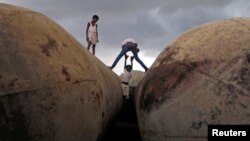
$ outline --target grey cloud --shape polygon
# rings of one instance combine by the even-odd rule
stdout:
[[[153,17],[153,15],[144,14],[146,15],[142,15],[138,17],[137,18],[136,23],[133,25],[132,25],[130,29],[134,32],[134,34],[138,36],[140,38],[141,36],[141,40],[151,38],[157,38],[163,36],[164,36],[165,32],[166,32],[165,29],[161,23],[156,20],[156,17]]]
[[[85,37],[85,31],[86,24],[91,18],[92,14],[97,14],[101,17],[98,23],[100,38],[100,42],[98,46],[101,52],[99,55],[106,60],[112,60],[119,51],[121,42],[124,38],[131,37],[137,39],[141,48],[142,52],[145,52],[147,56],[156,57],[166,45],[185,31],[195,26],[208,22],[216,20],[228,18],[234,16],[250,16],[250,2],[246,0],[176,0],[178,1],[170,0],[155,0],[157,1],[149,0],[0,0],[2,2],[15,4],[30,8],[40,12],[50,17],[56,21],[80,41],[81,43],[86,44]]]
[[[173,28],[175,33],[180,33],[186,30],[195,26],[209,22],[216,20],[222,19],[230,17],[225,11],[223,11],[219,8],[212,8],[214,7],[207,8],[201,7],[197,7],[188,11],[188,12],[183,10],[179,10],[173,14],[168,16],[167,20],[170,26]]]
[[[222,8],[228,5],[234,1],[235,0],[183,0],[173,1],[169,0],[165,2],[167,3],[162,3],[161,6],[163,7],[160,12],[164,14],[169,13],[167,14],[171,14],[181,9],[182,10],[188,11],[189,10],[198,7],[211,8],[209,7],[218,8]]]
[[[62,18],[75,16],[82,15],[86,15],[92,13],[103,13],[108,14],[112,16],[118,17],[121,15],[129,15],[137,12],[144,9],[148,9],[148,8],[152,2],[151,0],[144,0],[148,2],[143,2],[139,0],[2,0],[2,2],[17,4],[30,7],[45,14],[57,19]]]

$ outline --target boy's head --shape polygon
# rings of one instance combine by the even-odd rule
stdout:
[[[132,66],[130,65],[126,65],[125,68],[128,72],[131,72],[132,68]]]
[[[96,23],[99,19],[100,18],[96,15],[93,15],[92,20],[92,22]]]

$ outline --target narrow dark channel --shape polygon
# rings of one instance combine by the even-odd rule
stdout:
[[[130,99],[127,100],[123,102],[123,106],[120,114],[116,123],[111,127],[109,129],[104,136],[102,140],[103,141],[141,141],[141,138],[138,125],[136,114],[135,106],[133,97],[135,89],[130,87]]]

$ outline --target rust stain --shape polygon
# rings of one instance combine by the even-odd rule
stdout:
[[[100,107],[101,102],[100,104],[101,97],[100,99],[100,94],[99,93],[95,93],[95,96],[93,102],[97,102]]]
[[[15,79],[11,81],[8,85],[9,87],[13,87],[17,81],[18,79],[16,77]]]
[[[181,64],[182,63],[177,62],[173,62],[166,65],[162,64],[158,65],[161,66],[150,70],[147,75],[146,79],[143,81],[144,83],[142,88],[141,89],[142,93],[144,93],[141,97],[141,99],[140,108],[148,112],[150,112],[151,111],[153,107],[158,107],[167,100],[170,99],[175,96],[171,94],[174,89],[179,86],[182,81],[184,81],[188,75],[194,68],[190,66]],[[153,75],[155,74],[162,74],[160,75]],[[165,61],[160,61],[163,62]]]
[[[53,39],[48,37],[48,40],[46,44],[41,45],[42,51],[46,56],[51,56],[50,50],[55,49],[59,48],[58,47],[58,46],[57,42]]]
[[[61,73],[65,76],[67,81],[70,81],[71,80],[71,76],[66,67],[64,66],[62,66],[62,70]]]
[[[203,123],[204,122],[198,121],[193,121],[191,126],[192,128],[197,130],[201,128]]]
[[[239,103],[239,104],[243,109],[247,109],[248,107],[248,106],[242,103]]]
[[[140,85],[142,86],[138,91],[143,94],[141,96],[141,101],[139,107],[143,110],[147,112],[151,112],[152,108],[157,108],[168,100],[169,100],[178,96],[177,95],[173,95],[173,91],[184,81],[186,80],[188,76],[193,74],[190,72],[198,72],[202,74],[212,67],[211,66],[215,65],[217,62],[211,60],[207,60],[207,59],[195,62],[188,60],[179,61],[175,60],[171,57],[174,53],[174,52],[167,52],[165,56],[167,56],[161,60],[157,60],[160,62],[159,67],[156,67],[149,70],[147,74],[147,77],[145,77],[143,82]],[[238,83],[242,83],[240,85],[245,87],[250,90],[250,78],[250,69],[245,67],[241,70],[238,80],[239,80]],[[232,88],[228,87],[229,92],[233,93],[232,92]],[[228,100],[228,104],[230,105],[232,101]],[[161,74],[159,75],[154,75],[156,74]],[[169,51],[169,49],[165,50]]]
[[[87,79],[83,79],[81,80],[76,80],[71,83],[74,84],[79,84],[79,85],[83,82],[87,82],[96,83],[96,80]],[[94,94],[94,92],[90,92],[93,94]]]
[[[105,114],[106,113],[102,112],[102,119],[104,119]]]
[[[62,43],[63,47],[68,47],[67,44],[63,43],[63,45]]]
[[[211,116],[212,121],[216,121],[221,114],[222,113],[220,109],[218,107],[214,107],[216,108],[209,112],[211,113],[208,115],[212,115]]]
[[[3,90],[5,88],[4,84],[2,84],[0,85]]]
[[[248,54],[246,55],[248,63],[250,63],[250,54]]]
[[[95,98],[95,100],[100,101],[100,97],[99,93],[96,93]]]
[[[81,104],[84,104],[84,100],[85,99],[81,98],[80,99]]]
[[[73,80],[72,84],[76,84],[80,85],[80,81],[78,80],[74,81]]]
[[[239,71],[238,79],[237,77],[237,83],[243,87],[244,88],[246,88],[246,90],[250,90],[250,68],[244,67]]]

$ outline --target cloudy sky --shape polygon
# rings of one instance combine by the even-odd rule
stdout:
[[[211,21],[233,17],[246,17],[250,16],[250,1],[246,0],[0,0],[0,2],[18,5],[29,8],[42,13],[53,19],[62,26],[76,38],[80,42],[85,46],[86,46],[85,28],[88,21],[90,21],[93,14],[98,14],[101,20],[98,22],[99,34],[99,38],[100,42],[97,46],[97,52],[96,56],[107,65],[111,65],[113,61],[121,49],[121,41],[126,38],[129,37],[135,38],[138,42],[141,51],[139,55],[146,65],[150,66],[161,51],[172,41],[181,34],[192,27]],[[122,59],[114,70],[119,74],[123,71],[123,61]],[[143,70],[136,61],[134,69]]]

